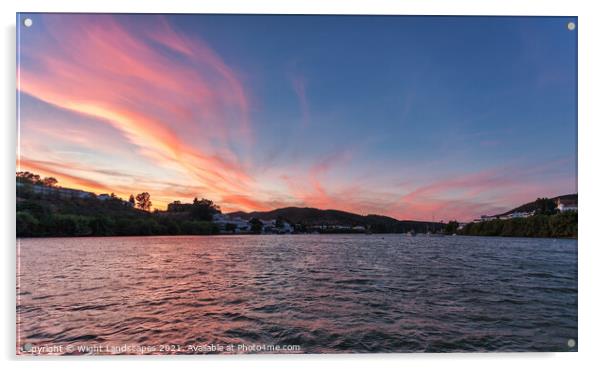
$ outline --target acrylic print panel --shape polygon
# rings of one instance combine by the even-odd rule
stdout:
[[[392,352],[577,351],[577,110],[576,85],[577,19],[573,17],[496,17],[62,14],[17,14],[18,97],[17,228],[17,353],[22,355],[383,353]]]

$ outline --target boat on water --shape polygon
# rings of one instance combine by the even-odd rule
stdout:
[[[434,233],[430,231],[429,226],[427,223],[426,228],[426,234],[424,234],[428,237],[442,237],[446,236],[442,233],[438,233],[442,231],[440,228],[439,231],[435,232]],[[432,223],[434,223],[434,214],[432,218]]]
[[[412,230],[408,232],[407,231],[406,236],[414,237],[416,236],[416,232],[413,230]]]

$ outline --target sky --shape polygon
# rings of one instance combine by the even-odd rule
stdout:
[[[467,221],[485,214],[497,214],[534,199],[577,192],[577,30],[568,30],[569,17],[481,17],[341,16],[18,14],[18,168],[57,178],[60,186],[122,196],[148,191],[155,208],[164,209],[171,200],[189,202],[195,197],[210,198],[225,211],[261,211],[288,206],[304,206],[392,216],[398,219]],[[29,28],[22,24],[26,17],[33,21]]]

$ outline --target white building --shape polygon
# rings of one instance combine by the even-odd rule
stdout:
[[[578,205],[576,200],[567,200],[557,199],[557,207],[556,207],[560,212],[564,212],[573,211],[577,212],[578,208]]]
[[[512,218],[525,218],[534,215],[535,211],[530,211],[532,212],[516,212],[512,213],[507,217]]]
[[[34,193],[44,195],[56,195],[62,198],[90,198],[95,196],[95,193],[80,190],[61,187],[55,187],[33,184],[25,184],[20,182],[16,182],[16,186],[19,188],[26,188],[30,189]]]
[[[263,223],[263,228],[262,233],[269,233],[286,234],[294,232],[294,227],[286,221],[282,221],[280,227],[276,226],[277,220],[259,220]]]
[[[475,222],[481,222],[495,220],[497,219],[504,220],[512,219],[517,218],[524,218],[532,216],[536,212],[533,211],[529,212],[512,212],[514,213],[498,216],[491,216],[483,215],[480,219],[476,219]]]
[[[243,219],[239,217],[235,217],[233,218],[225,214],[218,213],[213,215],[213,221],[219,228],[219,229],[223,231],[227,229],[228,224],[233,224],[235,233],[247,232],[251,229],[248,221]]]

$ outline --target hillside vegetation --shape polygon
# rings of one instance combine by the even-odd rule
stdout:
[[[455,221],[449,222],[445,228],[445,233],[475,236],[529,237],[572,238],[578,238],[578,215],[577,211],[560,212],[556,209],[557,199],[577,202],[577,194],[570,194],[551,198],[538,198],[537,200],[524,204],[504,213],[496,215],[496,217],[503,217],[515,213],[532,213],[535,215],[524,217],[519,217],[508,219],[497,219],[468,223],[463,227],[459,227],[459,223]]]
[[[330,226],[361,226],[365,227],[374,233],[404,233],[412,230],[416,232],[439,231],[443,228],[444,224],[432,222],[414,221],[400,221],[390,217],[378,215],[366,215],[366,216],[338,210],[324,210],[313,208],[287,207],[264,212],[235,212],[227,215],[240,217],[244,219],[282,219],[290,223],[300,225],[308,228],[321,225]]]
[[[457,234],[465,235],[484,236],[540,237],[563,238],[577,238],[577,221],[578,215],[575,211],[550,215],[540,214],[525,218],[519,218],[500,220],[493,220],[475,223],[469,223],[461,230],[456,231]]]
[[[556,212],[556,204],[558,199],[563,200],[578,201],[578,194],[569,194],[550,198],[539,198],[536,200],[519,206],[515,208],[504,213],[498,214],[499,217],[518,212],[535,212],[541,214],[552,214]]]
[[[171,216],[161,213],[151,213],[128,205],[128,203],[118,198],[111,198],[102,200],[95,197],[83,198],[63,198],[57,195],[39,194],[32,191],[29,183],[17,189],[16,224],[16,237],[107,236],[164,235],[201,235],[214,234],[220,232],[212,222],[196,218],[192,215],[177,215]]]

